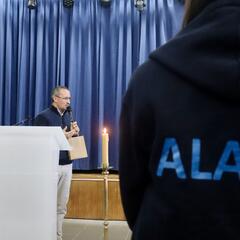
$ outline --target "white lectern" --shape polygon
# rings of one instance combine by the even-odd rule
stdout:
[[[57,192],[57,170],[59,155],[59,150],[70,150],[70,147],[60,127],[12,127],[2,126],[0,129],[0,240],[56,240],[56,214]]]

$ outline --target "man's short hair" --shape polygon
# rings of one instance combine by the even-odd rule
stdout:
[[[58,86],[54,88],[53,87],[51,94],[51,100],[52,98],[52,101],[54,96],[58,96],[61,89],[64,89],[69,91],[69,89],[67,87],[63,86]]]

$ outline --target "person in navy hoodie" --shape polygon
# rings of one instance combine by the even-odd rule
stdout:
[[[234,240],[240,240],[240,108],[240,0],[186,0],[186,9],[182,30],[170,41],[152,53],[147,61],[134,72],[123,100],[120,122],[120,148],[119,163],[120,187],[123,206],[127,221],[133,233],[132,238],[136,240],[203,240],[207,239]]]
[[[51,106],[43,111],[37,115],[34,121],[34,126],[61,126],[65,135],[67,139],[79,135],[79,128],[76,121],[72,123],[71,114],[68,110],[70,103],[71,97],[69,89],[64,86],[58,86],[52,90],[51,99],[52,97],[52,102]],[[62,226],[64,218],[66,214],[67,208],[67,203],[69,198],[70,188],[72,176],[72,161],[70,160],[68,151],[60,151],[59,163],[58,170],[58,178],[57,201],[57,240],[62,240]]]

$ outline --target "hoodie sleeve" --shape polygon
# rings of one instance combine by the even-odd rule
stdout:
[[[125,214],[129,227],[133,230],[138,214],[140,210],[143,197],[149,180],[148,163],[150,156],[148,144],[145,140],[147,127],[148,124],[141,115],[149,117],[148,113],[145,111],[144,104],[139,103],[136,95],[132,93],[132,86],[130,86],[125,96],[123,101],[120,119],[120,145],[119,164],[120,186],[122,202]]]
[[[135,171],[133,175],[134,167],[134,153],[132,147],[133,141],[130,116],[128,104],[125,99],[123,103],[122,108],[120,119],[120,146],[119,163],[120,185],[121,194],[122,202],[126,218],[129,226],[132,231],[136,220],[138,211],[140,206],[139,198],[135,202],[137,193],[141,199],[141,192],[136,188],[135,184],[135,180],[134,180],[136,172]]]

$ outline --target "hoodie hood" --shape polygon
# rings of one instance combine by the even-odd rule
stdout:
[[[180,78],[212,94],[220,96],[222,98],[240,101],[240,63],[239,59],[240,55],[240,0],[217,0],[212,2],[195,18],[173,39],[150,55],[150,59],[156,61],[164,66],[174,73],[180,76]]]

